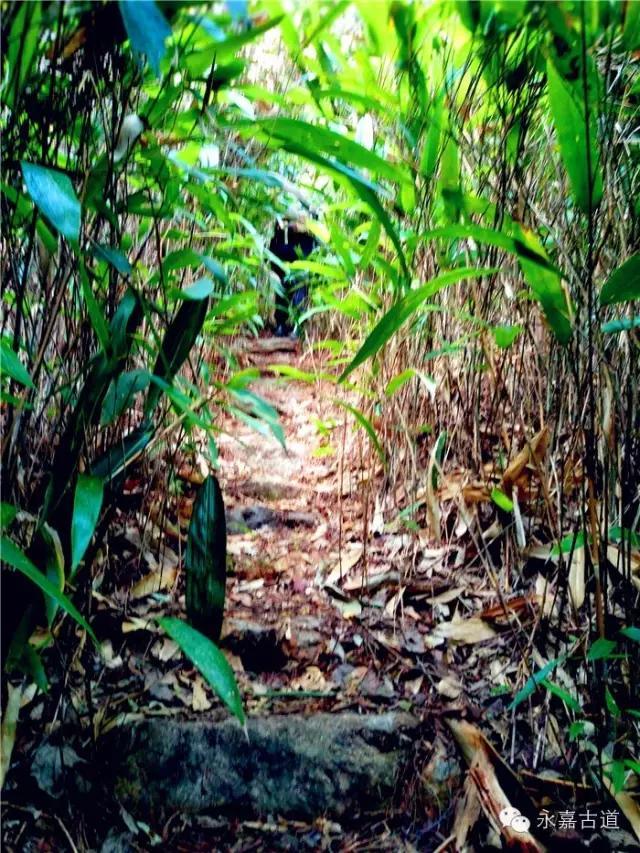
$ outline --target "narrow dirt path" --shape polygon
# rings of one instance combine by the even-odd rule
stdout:
[[[261,676],[257,690],[301,690],[305,694],[325,693],[325,697],[306,695],[306,699],[330,699],[338,686],[327,681],[318,663],[332,656],[332,646],[338,645],[350,628],[323,589],[323,579],[337,561],[340,530],[337,455],[325,455],[330,436],[319,425],[337,417],[328,386],[275,376],[268,367],[283,363],[302,371],[312,367],[299,352],[265,351],[259,348],[247,351],[246,361],[261,370],[261,376],[250,388],[277,410],[286,440],[284,448],[272,434],[263,435],[234,419],[218,442],[221,461],[220,477],[227,506],[228,528],[228,549],[233,565],[227,588],[227,603],[223,642],[227,649],[236,650],[244,668],[251,667],[253,674]]]

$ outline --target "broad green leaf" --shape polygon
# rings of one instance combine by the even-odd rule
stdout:
[[[193,268],[203,265],[215,280],[225,285],[228,283],[228,278],[223,268],[216,260],[189,248],[175,250],[167,255],[162,264],[162,269],[165,275],[169,272],[178,269]]]
[[[120,374],[114,379],[109,387],[103,403],[100,425],[105,426],[115,421],[132,402],[136,394],[145,389],[150,381],[150,373],[146,370],[140,369]]]
[[[134,52],[146,56],[156,75],[160,76],[160,64],[166,52],[165,41],[171,34],[171,29],[155,0],[120,0],[119,6],[127,34]]]
[[[608,529],[608,537],[611,542],[617,542],[630,543],[633,548],[640,548],[640,534],[637,532],[628,528],[617,526],[613,526]]]
[[[259,37],[280,23],[284,15],[277,15],[263,23],[249,27],[222,40],[217,42],[215,46],[217,53],[218,61],[225,61],[230,58],[235,56],[242,47]]]
[[[297,119],[285,117],[258,119],[250,123],[249,128],[253,133],[261,132],[271,139],[294,144],[299,147],[308,149],[336,159],[343,164],[366,170],[383,178],[400,183],[410,181],[410,176],[405,170],[393,164],[356,142],[332,130]],[[240,128],[245,124],[239,121]]]
[[[92,464],[91,473],[108,485],[119,479],[129,464],[140,456],[151,440],[154,434],[154,429],[147,423],[143,422],[141,426],[119,441]]]
[[[625,5],[625,15],[623,37],[624,47],[629,51],[635,51],[640,50],[640,4],[631,0]]]
[[[122,276],[127,276],[131,273],[133,268],[124,254],[119,250],[100,244],[95,244],[94,251],[95,256],[107,262],[117,270]]]
[[[636,316],[632,318],[621,318],[601,324],[600,328],[602,333],[605,334],[619,333],[625,331],[630,331],[637,328],[640,328],[640,316]]]
[[[216,643],[219,639],[223,622],[226,585],[227,564],[225,506],[219,483],[214,476],[208,476],[199,488],[193,506],[189,527],[184,562],[184,571],[186,578],[185,600],[188,623]]]
[[[504,326],[496,326],[491,329],[493,335],[497,346],[502,349],[509,349],[523,330],[522,326],[518,325],[512,326],[506,325]]]
[[[20,384],[33,389],[34,384],[28,372],[19,359],[15,351],[3,340],[0,343],[0,374],[9,376]]]
[[[78,244],[81,220],[81,206],[69,177],[62,172],[24,161],[22,161],[21,166],[26,187],[30,197],[42,213],[55,228],[65,237],[73,243]]]
[[[528,678],[522,689],[518,692],[509,706],[508,710],[514,710],[520,704],[532,695],[535,690],[560,663],[564,661],[564,655],[550,661],[537,672]]]
[[[416,375],[416,370],[412,368],[408,368],[398,374],[389,381],[385,389],[385,395],[390,397],[398,390],[402,387]]]
[[[637,643],[640,643],[640,628],[635,626],[628,626],[622,629],[618,632],[623,636]]]
[[[277,375],[285,376],[292,380],[313,384],[317,381],[318,377],[316,373],[304,371],[292,365],[284,364],[270,364],[267,369]],[[321,378],[328,379],[329,374],[323,374]]]
[[[98,646],[98,641],[91,627],[74,605],[42,572],[38,570],[22,551],[7,537],[3,536],[0,541],[0,559],[7,564],[18,570],[49,596],[87,632],[95,644]]]
[[[431,179],[435,173],[438,159],[442,131],[446,124],[446,119],[444,115],[444,94],[440,94],[434,101],[428,116],[428,130],[424,144],[420,166],[420,171],[425,178]]]
[[[436,238],[455,239],[472,239],[477,242],[495,246],[516,255],[520,259],[526,259],[551,271],[558,272],[557,268],[552,265],[544,253],[529,246],[521,239],[510,236],[502,231],[473,224],[453,224],[432,229],[421,234],[421,239],[428,241]]]
[[[211,295],[214,290],[214,283],[209,277],[203,277],[184,289],[179,289],[172,291],[172,295],[179,299],[186,300],[196,301],[204,299]]]
[[[577,713],[581,712],[581,706],[577,699],[570,694],[564,689],[555,683],[545,679],[541,683],[549,692],[555,695],[563,701],[566,705]]]
[[[109,348],[110,338],[109,328],[103,312],[94,296],[90,281],[85,268],[84,263],[80,260],[79,267],[80,279],[82,292],[92,326],[100,343],[104,353],[108,352]]]
[[[405,297],[400,300],[385,314],[365,340],[353,359],[339,379],[341,383],[363,362],[377,354],[380,350],[400,328],[418,309],[427,299],[433,296],[442,289],[465,278],[478,277],[492,274],[497,270],[484,268],[462,268],[446,272],[434,278],[426,285],[414,291],[410,291]]]
[[[42,3],[38,2],[26,2],[19,4],[18,9],[12,24],[5,50],[7,79],[6,84],[3,88],[3,100],[8,107],[12,106],[15,98],[22,89],[30,73],[37,49],[39,39],[41,35]]]
[[[566,294],[562,286],[562,279],[557,273],[546,268],[523,257],[519,257],[519,263],[526,281],[534,296],[540,304],[550,326],[559,342],[564,345],[568,343],[572,334],[572,326],[569,314],[569,308]]]
[[[265,400],[256,394],[245,388],[234,388],[231,383],[227,383],[227,387],[229,391],[247,412],[246,413],[264,423],[283,448],[286,446],[284,432],[281,426],[277,410]]]
[[[614,719],[620,719],[621,715],[621,710],[613,695],[607,686],[605,689],[605,701],[608,709]]]
[[[167,329],[155,364],[153,374],[160,379],[170,384],[178,371],[190,353],[202,328],[207,313],[209,298],[205,298],[185,300]],[[145,407],[145,414],[149,415],[155,408],[163,391],[157,383],[150,388]]]
[[[573,195],[577,205],[585,213],[598,205],[602,197],[603,187],[598,148],[594,123],[590,121],[588,134],[583,100],[574,97],[573,91],[560,76],[550,58],[547,63],[548,94],[562,159],[569,178]],[[589,159],[591,172],[589,173]]]
[[[459,225],[455,224],[434,229],[423,234],[422,239],[429,240],[437,237],[471,239],[477,242],[495,246],[516,255],[526,281],[534,295],[539,302],[555,335],[562,344],[567,344],[573,331],[569,317],[570,312],[566,294],[562,286],[562,279],[559,270],[551,264],[537,238],[529,231],[513,222],[514,236],[510,236],[501,231],[471,224]]]
[[[3,501],[4,502],[0,502],[0,530],[5,530],[13,521],[18,513],[18,508],[11,504]]]
[[[626,260],[621,266],[616,269],[602,287],[600,295],[600,301],[601,305],[632,301],[640,299],[640,253],[636,253]]]
[[[561,554],[567,554],[576,549],[583,547],[585,539],[584,532],[582,531],[576,533],[571,533],[564,536],[558,545],[554,545],[551,551],[551,556],[555,557]]]
[[[591,646],[587,654],[587,661],[593,661],[610,658],[611,657],[616,646],[616,642],[605,638],[598,638]]]
[[[99,517],[103,498],[103,483],[100,478],[80,473],[76,486],[71,529],[71,576],[73,577],[94,534]]]
[[[514,506],[513,501],[503,492],[497,488],[493,488],[491,492],[491,498],[495,504],[506,512],[513,512]]]
[[[62,543],[56,530],[45,522],[40,528],[38,532],[45,547],[46,554],[40,559],[45,561],[44,575],[63,593],[65,582],[65,561]],[[50,597],[45,597],[45,608],[47,619],[47,624],[50,628],[58,611],[57,605]]]
[[[179,619],[171,617],[163,617],[158,620],[160,627],[174,640],[203,676],[211,687],[241,724],[245,724],[245,716],[241,698],[233,672],[226,658],[214,643],[198,631]]]

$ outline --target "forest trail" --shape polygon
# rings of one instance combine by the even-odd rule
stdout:
[[[285,365],[300,371],[313,371],[309,355],[286,349],[288,341],[261,339],[249,345],[244,358],[262,373],[250,388],[277,411],[284,436],[285,447],[271,434],[260,435],[249,425],[228,418],[228,431],[218,438],[221,483],[227,508],[228,530],[227,552],[232,566],[227,585],[223,646],[238,651],[243,666],[261,674],[258,688],[301,690],[303,695],[324,693],[329,700],[338,686],[328,681],[318,666],[319,657],[329,658],[350,627],[324,590],[323,581],[339,560],[340,529],[339,458],[335,448],[328,449],[331,427],[335,433],[345,413],[332,403],[331,389],[318,382],[299,381],[276,375],[271,368]]]

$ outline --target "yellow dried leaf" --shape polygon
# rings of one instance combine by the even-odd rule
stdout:
[[[134,585],[130,593],[130,598],[133,599],[141,598],[170,588],[174,585],[177,575],[177,567],[165,566],[162,570],[150,572]]]
[[[453,620],[449,622],[444,622],[437,625],[431,635],[438,639],[443,639],[464,644],[475,644],[495,637],[496,633],[493,628],[481,619],[475,617],[467,619]]]

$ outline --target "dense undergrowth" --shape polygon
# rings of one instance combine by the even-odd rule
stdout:
[[[3,13],[2,216],[3,560],[17,571],[3,571],[3,659],[8,670],[47,685],[40,654],[58,628],[60,607],[83,621],[92,561],[107,537],[114,504],[130,466],[144,464],[152,481],[172,479],[175,448],[199,454],[213,470],[221,410],[282,439],[276,411],[250,390],[257,371],[238,367],[230,343],[237,334],[258,334],[268,322],[276,279],[268,271],[272,222],[296,207],[320,242],[314,255],[293,265],[309,276],[310,294],[303,325],[307,345],[329,353],[330,375],[347,414],[369,444],[368,519],[379,499],[386,522],[414,534],[416,551],[429,539],[467,542],[466,559],[489,576],[508,619],[513,592],[536,600],[536,621],[513,644],[520,668],[512,705],[515,723],[536,738],[551,729],[569,776],[618,792],[637,785],[639,540],[640,422],[638,343],[640,157],[638,153],[640,4],[611,2],[310,3],[289,9],[276,0],[263,0],[246,10],[243,4],[135,3],[8,3]],[[323,452],[340,454],[340,431],[329,423]]]

